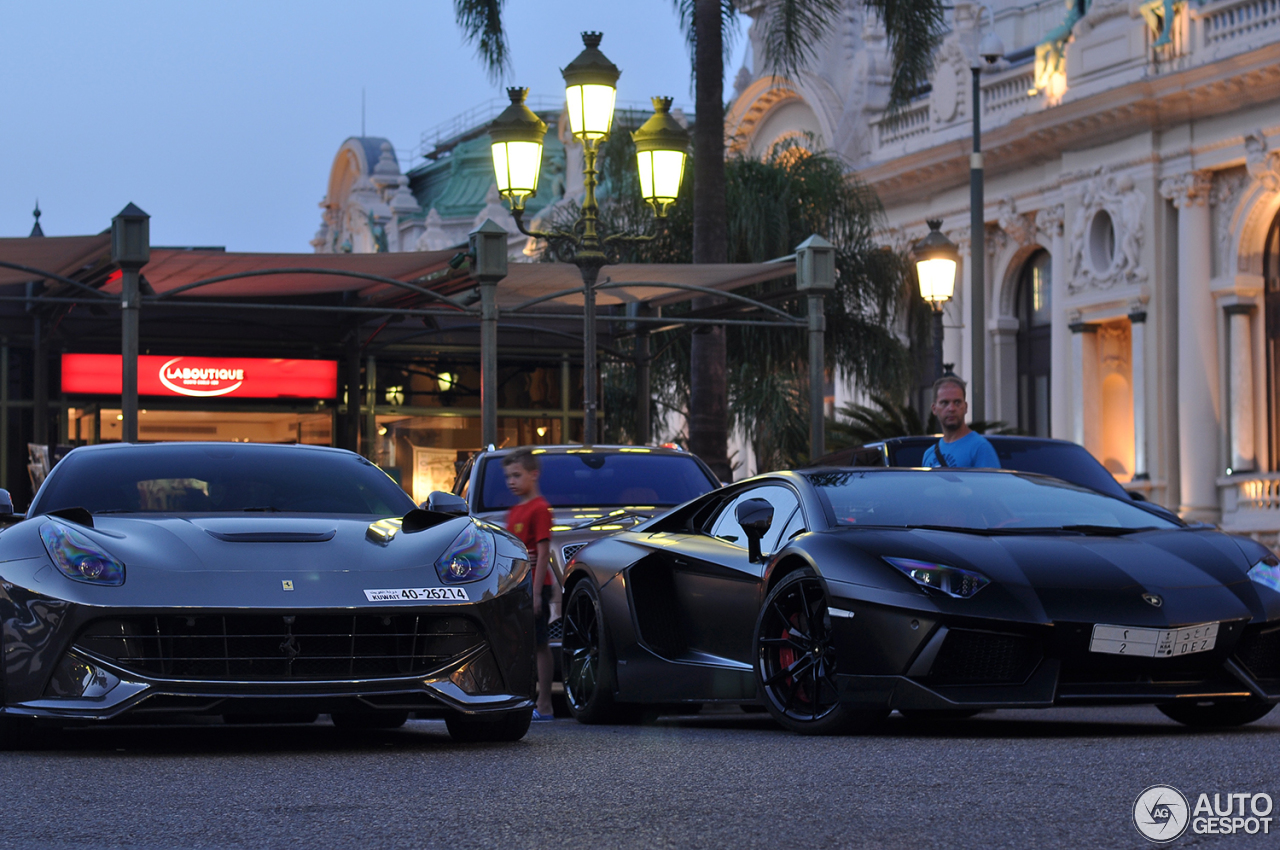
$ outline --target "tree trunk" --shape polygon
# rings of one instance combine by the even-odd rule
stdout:
[[[727,263],[727,218],[725,188],[723,79],[723,38],[720,0],[696,0],[694,24],[695,34],[694,218],[692,255],[695,263]],[[689,424],[689,450],[703,459],[722,480],[731,481],[732,475],[727,456],[728,418],[726,379],[726,344],[724,326],[703,327],[692,334]],[[713,297],[698,297],[692,302],[695,309],[709,306],[720,300]]]

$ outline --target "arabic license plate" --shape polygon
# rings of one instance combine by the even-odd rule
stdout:
[[[371,589],[364,590],[368,602],[395,602],[411,604],[417,602],[450,601],[470,601],[465,588],[455,587],[436,587],[431,588]]]
[[[1165,630],[1098,624],[1094,626],[1090,646],[1090,652],[1145,657],[1171,657],[1209,651],[1215,647],[1220,624],[1215,622]]]

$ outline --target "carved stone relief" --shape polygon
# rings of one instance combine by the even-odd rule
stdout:
[[[1019,246],[1026,246],[1034,241],[1036,228],[1032,215],[1019,213],[1017,209],[1016,201],[1008,196],[998,201],[997,210],[997,221],[1001,230]]]
[[[1227,273],[1229,269],[1228,259],[1231,253],[1231,223],[1241,196],[1250,178],[1246,168],[1236,168],[1214,173],[1209,201],[1211,206],[1211,220],[1213,231],[1213,258],[1212,269],[1215,276]]]
[[[1059,204],[1039,209],[1035,214],[1035,228],[1048,239],[1052,240],[1055,236],[1060,236],[1064,234],[1065,205]]]
[[[1244,142],[1246,153],[1246,165],[1249,175],[1260,182],[1267,191],[1280,191],[1280,151],[1270,150],[1265,134],[1259,129],[1246,136]]]
[[[1085,182],[1079,192],[1079,202],[1072,221],[1069,248],[1070,278],[1067,289],[1072,295],[1090,289],[1106,289],[1119,285],[1141,283],[1147,279],[1148,273],[1141,263],[1141,253],[1144,236],[1143,215],[1146,199],[1129,176],[1103,175],[1099,169],[1098,176]]]

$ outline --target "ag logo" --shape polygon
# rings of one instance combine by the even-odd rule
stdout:
[[[1144,593],[1141,598],[1149,604],[1157,608],[1162,606],[1163,602],[1162,598],[1158,595],[1149,593]]]
[[[1133,819],[1135,826],[1142,835],[1149,840],[1158,843],[1166,843],[1178,838],[1186,831],[1188,824],[1189,806],[1184,795],[1177,789],[1167,785],[1153,785],[1144,790],[1135,801],[1133,812]]]

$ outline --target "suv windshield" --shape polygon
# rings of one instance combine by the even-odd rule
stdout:
[[[351,454],[280,446],[220,444],[160,445],[70,453],[55,468],[33,508],[32,515],[81,506],[92,513],[113,512],[199,513],[204,512],[284,512],[365,514],[385,516],[402,516],[415,507],[412,501],[385,473],[364,459]]]
[[[651,507],[676,505],[708,492],[718,486],[692,456],[642,453],[613,453],[594,451],[589,453],[539,454],[541,466],[539,489],[550,505],[559,508],[594,507]],[[501,457],[485,459],[480,478],[479,511],[501,510],[513,505],[517,502],[506,486]]]
[[[1015,533],[1036,530],[1100,531],[1110,529],[1175,528],[1180,526],[1128,503],[1064,481],[1025,474],[969,471],[885,471],[819,472],[808,476],[834,523],[844,526],[928,527]]]

